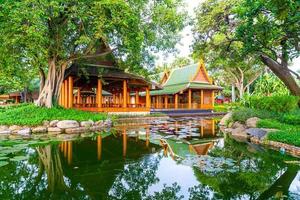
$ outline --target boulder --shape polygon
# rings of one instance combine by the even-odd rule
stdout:
[[[9,130],[9,127],[5,125],[1,125],[3,126],[0,126],[0,131],[4,131]]]
[[[221,120],[219,124],[219,125],[224,126],[226,125],[228,120],[231,119],[232,115],[232,113],[230,112],[226,114]]]
[[[48,127],[50,123],[48,120],[44,120],[46,121],[43,121],[43,126],[44,126]]]
[[[244,128],[245,130],[245,125],[244,125],[239,122],[234,122],[231,128],[234,129],[240,128]]]
[[[63,132],[62,129],[55,127],[49,127],[48,129],[48,133],[62,133]]]
[[[39,127],[36,127],[32,129],[32,133],[46,133],[47,131],[47,127],[41,126],[37,126]]]
[[[99,126],[103,125],[104,121],[102,120],[100,120],[94,123],[96,124],[94,125]]]
[[[9,131],[10,130],[13,132],[17,132],[23,128],[21,126],[13,125],[9,127]]]
[[[98,126],[94,126],[90,127],[90,131],[98,131],[103,130],[104,127],[100,125]]]
[[[79,123],[77,121],[73,120],[62,120],[64,121],[60,121],[57,123],[57,127],[62,129],[75,128],[79,127]]]
[[[256,128],[257,127],[257,123],[260,119],[256,117],[253,117],[246,120],[246,126],[249,128]]]
[[[57,136],[58,139],[63,140],[69,140],[74,139],[79,137],[79,134],[61,134]]]
[[[65,129],[65,131],[67,134],[78,133],[83,133],[90,130],[89,129],[88,127],[78,127],[76,128],[71,128]]]
[[[231,135],[234,139],[238,141],[243,142],[247,141],[249,138],[249,137],[246,131],[245,127],[242,126],[231,130]]]
[[[104,126],[111,127],[112,125],[112,120],[110,119],[106,119],[104,123]]]
[[[82,121],[80,124],[81,127],[90,127],[94,125],[94,122],[91,120],[87,121]]]
[[[31,129],[29,128],[26,128],[22,129],[18,131],[17,132],[18,135],[27,136],[29,136],[31,133]]]
[[[52,120],[51,122],[50,120],[49,126],[52,127],[56,127],[58,122],[60,121],[58,120]]]
[[[256,137],[260,139],[264,137],[267,133],[268,132],[264,130],[259,128],[248,128],[250,129],[246,129],[247,134],[248,134],[253,137]]]
[[[0,131],[0,135],[7,135],[11,134],[12,131],[8,129],[9,130],[2,130]]]

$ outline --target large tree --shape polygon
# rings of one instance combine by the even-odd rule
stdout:
[[[238,89],[240,98],[242,98],[246,89],[259,75],[263,70],[262,63],[258,62],[252,55],[244,55],[242,51],[243,49],[243,43],[235,39],[235,30],[237,25],[239,25],[239,21],[235,20],[233,13],[233,7],[240,1],[236,0],[207,0],[199,6],[199,7],[196,11],[195,25],[193,29],[194,35],[194,43],[193,47],[194,53],[194,57],[197,58],[200,56],[205,58],[206,62],[209,63],[208,68],[214,73],[214,77],[217,81],[233,85]]]
[[[300,50],[300,1],[294,0],[269,0],[265,1],[259,0],[244,0],[242,4],[238,5],[237,11],[238,15],[237,16],[241,23],[237,28],[237,36],[236,38],[244,43],[244,51],[247,53],[255,53],[265,65],[269,67],[275,75],[279,77],[289,89],[293,95],[297,95],[300,96],[300,88],[294,77],[295,76],[300,80],[300,76],[295,72],[288,68],[288,63],[295,57],[299,56]]]
[[[300,1],[288,0],[244,0],[240,1],[234,0],[206,0],[197,11],[198,23],[195,28],[196,38],[195,47],[199,49],[200,46],[204,51],[208,49],[218,53],[220,48],[230,53],[234,52],[231,47],[236,43],[241,43],[239,51],[245,58],[250,57],[259,60],[264,64],[271,69],[274,74],[286,85],[293,95],[300,95],[300,88],[295,79],[300,77],[299,75],[288,68],[288,64],[291,60],[299,55],[300,50],[299,46],[300,36]],[[223,53],[217,55],[221,57],[225,57]]]
[[[83,59],[104,56],[108,54],[113,54],[117,61],[119,66],[126,68],[132,71],[143,71],[141,66],[149,66],[153,65],[153,58],[152,53],[159,51],[171,51],[174,47],[178,39],[178,32],[183,28],[184,24],[185,15],[177,9],[181,6],[181,1],[175,0],[145,0],[141,1],[133,0],[80,0],[76,1],[70,0],[19,0],[13,1],[7,0],[3,0],[0,5],[0,53],[4,59],[10,59],[20,66],[24,62],[30,62],[32,66],[40,70],[41,80],[41,90],[37,105],[51,107],[58,97],[65,70],[73,63]],[[101,52],[95,51],[101,47]],[[6,66],[1,65],[2,68]]]

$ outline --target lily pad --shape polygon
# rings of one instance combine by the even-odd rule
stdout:
[[[9,162],[5,161],[0,161],[0,167],[2,167],[9,164]]]
[[[12,158],[11,157],[10,161],[21,161],[29,159],[25,156],[16,156]]]
[[[0,158],[0,162],[1,161],[9,159],[9,157],[3,156],[1,156]]]

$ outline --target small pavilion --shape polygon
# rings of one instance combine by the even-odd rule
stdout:
[[[214,106],[214,97],[215,93],[223,89],[223,88],[213,84],[213,83],[206,70],[203,60],[201,60],[198,64],[194,64],[179,68],[174,69],[159,76],[162,77],[160,82],[163,89],[150,92],[152,102],[151,107],[154,109],[193,109],[212,110]]]
[[[116,113],[131,112],[150,112],[151,101],[150,94],[150,90],[159,88],[159,86],[147,80],[140,76],[126,72],[119,67],[112,54],[103,55],[103,52],[107,51],[108,47],[103,44],[95,53],[94,55],[101,55],[103,56],[90,56],[92,57],[73,64],[66,70],[60,93],[59,102],[60,105],[66,108],[73,108],[87,111],[100,112],[112,112]],[[139,96],[139,92],[146,92],[144,97]]]

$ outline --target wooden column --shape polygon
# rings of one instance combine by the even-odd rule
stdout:
[[[67,108],[68,108],[68,80],[65,80],[64,83],[64,87],[65,85],[64,90],[64,107]]]
[[[164,102],[165,104],[164,105],[166,110],[168,107],[168,96],[166,94],[164,97]]]
[[[81,92],[81,88],[78,88],[78,90],[77,97],[78,95],[77,103],[80,104],[82,103]]]
[[[68,154],[67,159],[69,166],[72,162],[72,141],[68,141],[67,143],[68,147],[67,150],[68,148]]]
[[[178,109],[178,94],[175,94],[175,109]]]
[[[204,95],[203,97],[204,93],[202,89],[201,91],[201,95],[200,102],[200,108],[203,109]]]
[[[150,89],[148,86],[146,89],[146,108],[150,108],[151,106],[150,90]]]
[[[188,91],[188,109],[191,109],[192,107],[192,91],[190,88]]]
[[[213,109],[214,106],[214,91],[212,89],[211,96],[211,103]]]
[[[102,108],[102,80],[100,79],[98,79],[97,90],[97,102],[98,108]]]
[[[102,154],[102,138],[100,134],[98,137],[97,135],[97,156],[98,160],[101,160]]]
[[[139,92],[140,91],[136,90],[135,95],[135,103],[138,108],[139,100]]]
[[[123,108],[127,108],[127,81],[125,80],[123,80]]]
[[[156,104],[155,108],[158,109],[159,107],[159,96],[155,96],[156,100]]]
[[[70,76],[68,78],[68,108],[72,108],[73,106],[73,78],[74,77]]]
[[[127,135],[125,127],[123,130],[123,155],[125,158],[127,151]]]
[[[61,88],[60,101],[60,105],[63,107],[65,107],[64,101],[65,97],[65,83],[63,80]]]

